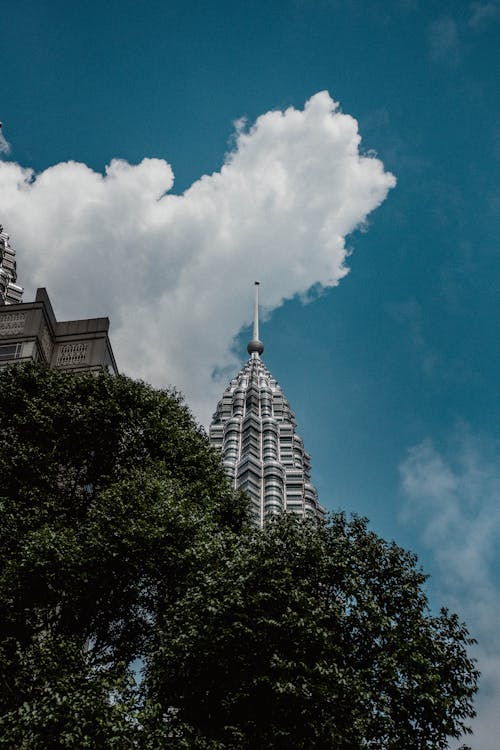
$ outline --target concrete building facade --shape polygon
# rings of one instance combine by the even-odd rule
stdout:
[[[17,283],[15,253],[9,242],[9,237],[1,230],[0,235],[0,366],[30,360],[46,362],[48,365],[72,371],[95,370],[105,368],[114,373],[118,373],[109,338],[109,318],[84,319],[69,321],[57,321],[47,292],[44,288],[39,288],[36,293],[35,302],[22,302],[23,289]]]

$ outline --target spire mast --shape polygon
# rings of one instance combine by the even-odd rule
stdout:
[[[259,290],[260,282],[255,281],[255,294],[254,313],[253,336],[253,340],[258,341],[259,339]]]
[[[247,348],[248,353],[253,356],[255,352],[258,357],[264,351],[264,347],[259,338],[259,290],[260,282],[255,280],[255,296],[254,311],[253,334],[252,340],[248,343]]]

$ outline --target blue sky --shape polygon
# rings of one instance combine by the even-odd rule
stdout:
[[[313,464],[313,478],[325,505],[367,514],[377,532],[414,550],[432,577],[428,587],[432,602],[456,609],[479,640],[477,652],[484,675],[474,749],[492,749],[499,731],[500,669],[498,546],[500,527],[499,357],[498,353],[500,161],[499,62],[500,3],[493,0],[466,2],[276,0],[271,6],[262,2],[20,2],[3,5],[0,59],[0,113],[5,141],[0,143],[0,218],[17,252],[19,277],[30,300],[37,285],[47,286],[59,318],[110,314],[117,362],[130,374],[183,389],[199,417],[206,420],[224,383],[245,355],[254,278],[262,280],[261,297],[269,315],[261,328],[266,362],[291,402]],[[346,205],[356,207],[348,221],[336,223]],[[362,141],[356,145],[351,117],[356,121]],[[329,245],[328,227],[341,240]],[[329,103],[325,90],[341,107],[335,111]],[[113,159],[123,160],[101,177]],[[273,194],[273,205],[259,199]]]

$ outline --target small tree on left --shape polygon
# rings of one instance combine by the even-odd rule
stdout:
[[[72,376],[37,364],[5,368],[0,374],[0,599],[3,603],[0,627],[0,748],[129,748],[135,746],[140,725],[136,696],[132,687],[134,663],[143,656],[155,621],[158,601],[173,600],[181,593],[201,550],[223,529],[239,532],[246,524],[246,499],[229,488],[218,458],[176,392],[156,390],[122,376],[80,374]]]

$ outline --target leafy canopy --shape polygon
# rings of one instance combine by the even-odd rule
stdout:
[[[123,377],[88,374],[73,376],[32,364],[0,370],[0,596],[4,606],[0,620],[0,748],[46,749],[237,750],[327,749],[438,750],[467,729],[478,675],[466,651],[472,640],[454,614],[431,615],[423,589],[425,578],[412,555],[368,530],[366,520],[335,514],[324,527],[281,516],[262,531],[248,526],[245,497],[229,488],[219,459],[175,392],[159,391]]]
[[[127,693],[132,675],[129,666],[145,655],[155,625],[158,602],[172,599],[193,564],[193,550],[208,543],[219,528],[240,531],[246,519],[246,499],[229,488],[219,460],[176,392],[159,391],[121,376],[86,374],[70,375],[33,364],[8,368],[0,372],[0,600],[5,603],[0,622],[0,714],[6,747],[23,747],[25,727],[33,726],[33,738],[25,747],[104,747],[101,735],[88,729],[118,711],[119,700],[108,701],[113,689]],[[87,746],[79,735],[83,725],[93,738]],[[101,700],[94,716],[90,710],[98,694]]]
[[[300,522],[289,516],[279,517],[264,530],[220,542],[213,562],[195,575],[173,609],[166,606],[159,621],[156,644],[148,658],[147,679],[148,693],[164,706],[175,705],[183,721],[222,747],[247,749],[374,748],[392,750],[448,747],[448,736],[459,737],[474,714],[471,703],[476,687],[477,674],[465,648],[472,642],[458,618],[444,610],[437,616],[430,615],[422,585],[425,580],[414,556],[368,530],[366,520],[337,513],[326,526]]]

